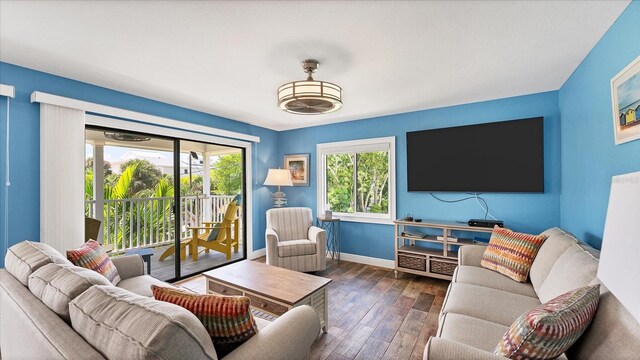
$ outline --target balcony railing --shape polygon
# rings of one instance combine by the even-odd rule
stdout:
[[[102,225],[103,245],[110,244],[115,252],[122,252],[130,249],[173,244],[175,239],[175,217],[172,209],[173,197],[161,197],[159,198],[135,198],[112,200],[104,200]],[[180,198],[180,239],[185,239],[191,237],[191,232],[187,227],[200,225],[202,221],[210,221],[221,222],[224,216],[224,207],[233,200],[233,196],[217,196],[186,196]],[[87,217],[97,218],[96,200],[87,200],[85,204],[85,213]]]

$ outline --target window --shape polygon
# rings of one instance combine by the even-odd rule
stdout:
[[[395,137],[380,138],[321,144],[317,144],[318,184],[318,214],[322,215],[325,210],[331,210],[334,216],[346,221],[368,222],[375,223],[391,223],[395,218]]]

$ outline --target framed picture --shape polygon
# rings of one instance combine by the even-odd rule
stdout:
[[[285,169],[289,169],[294,186],[309,186],[309,154],[298,154],[294,155],[284,155],[284,165]]]
[[[640,139],[640,55],[611,80],[611,85],[614,127],[615,144],[617,145],[634,140]]]

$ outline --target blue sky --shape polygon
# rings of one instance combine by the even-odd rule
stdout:
[[[640,73],[633,76],[627,80],[618,87],[618,97],[619,109],[622,109],[639,100],[640,100]]]

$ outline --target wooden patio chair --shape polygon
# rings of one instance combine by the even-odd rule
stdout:
[[[189,227],[192,231],[192,236],[190,249],[193,261],[198,261],[199,247],[203,247],[206,254],[211,250],[217,251],[226,255],[227,260],[231,259],[232,251],[237,253],[239,248],[239,219],[237,215],[238,207],[236,201],[232,201],[227,206],[223,220],[219,223],[209,222],[203,222],[204,226],[196,227]],[[218,233],[215,239],[210,239],[210,234],[214,229],[218,229]]]

